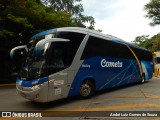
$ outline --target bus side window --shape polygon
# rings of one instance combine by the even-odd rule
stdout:
[[[117,43],[113,41],[106,40],[105,42],[105,46],[106,50],[105,48],[106,53],[106,57],[118,58],[127,59],[134,59],[134,56],[133,55],[127,47],[126,45],[119,43]]]
[[[90,36],[87,42],[82,55],[81,58],[81,60],[93,57],[104,56],[105,56],[104,46],[105,48],[104,44],[104,40],[101,39],[96,37]]]
[[[152,53],[150,52],[139,49],[132,47],[131,47],[133,51],[134,51],[137,56],[139,60],[152,61],[153,59]]]
[[[104,40],[104,39],[91,36],[90,36],[84,50],[82,55],[81,60],[92,57],[99,56],[103,57],[120,58],[129,59],[133,59],[134,57],[130,51],[127,47],[126,45],[114,42],[110,40]]]
[[[59,68],[62,67],[63,69],[64,65],[64,61],[62,57],[63,53],[63,50],[59,48],[54,48],[52,52],[53,53],[52,56],[53,56],[51,60],[51,66],[52,64],[55,68]]]
[[[56,36],[54,37],[59,38],[69,39],[70,41],[68,45],[68,51],[66,51],[66,54],[68,54],[68,60],[67,58],[68,64],[69,67],[71,65],[76,54],[78,49],[86,34],[79,33],[73,32],[60,32],[56,33]]]
[[[68,43],[56,42],[58,43],[53,43],[50,48],[48,62],[47,67],[49,74],[51,74],[55,72],[57,72],[64,69],[68,67],[68,60],[67,62],[68,56],[67,52],[68,50]]]

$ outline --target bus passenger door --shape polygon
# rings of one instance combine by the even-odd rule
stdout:
[[[54,100],[66,97],[68,94],[68,76],[71,77],[67,74],[69,74],[68,68],[69,66],[68,61],[68,57],[67,53],[70,53],[68,52],[67,51],[68,41],[64,42],[56,42],[52,43],[50,47],[48,52],[47,69],[49,77],[49,89],[48,100]]]

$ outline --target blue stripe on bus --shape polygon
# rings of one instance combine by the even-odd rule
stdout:
[[[47,30],[39,33],[33,36],[31,39],[35,39],[33,38],[41,36],[48,34],[57,32],[57,29],[49,29],[51,30]]]
[[[84,60],[84,61],[78,71],[72,83],[72,85],[70,90],[68,96],[73,96],[78,94],[79,92],[80,86],[85,79],[88,78],[94,79],[95,81],[96,90],[100,90],[114,87],[132,83],[136,82],[141,81],[141,78],[140,73],[138,67],[137,61],[135,60],[124,59],[118,58],[114,58],[94,57]],[[123,63],[123,67],[102,67],[101,64],[101,60],[104,59],[109,62],[116,62],[118,61]],[[147,70],[151,69],[152,67],[149,61],[147,62],[143,62],[145,65]],[[151,78],[152,75],[147,75],[152,72],[148,71],[146,72],[147,76],[148,76],[147,79]],[[91,67],[82,67],[83,65],[89,66]]]
[[[38,84],[41,84],[48,81],[49,78],[48,77],[45,77],[41,78],[33,80],[22,80],[18,78],[17,77],[16,83],[24,87],[31,87]]]

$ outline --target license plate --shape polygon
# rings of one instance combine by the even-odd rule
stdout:
[[[23,97],[27,97],[25,96],[27,95],[21,92],[18,93]]]

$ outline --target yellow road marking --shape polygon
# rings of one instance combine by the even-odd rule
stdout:
[[[160,104],[144,103],[140,103],[136,104],[125,104],[110,106],[106,106],[102,107],[104,106],[99,107],[87,108],[76,109],[72,110],[58,111],[45,111],[41,113],[46,116],[53,115],[54,117],[54,115],[58,116],[59,115],[63,116],[67,114],[68,116],[68,114],[72,114],[84,112],[91,111],[106,111],[115,110],[128,109],[140,107],[151,107],[160,108]]]
[[[127,98],[131,98],[144,97],[142,93],[138,93],[134,92],[136,93],[131,93],[128,95],[122,95],[115,97],[105,99],[92,102],[89,102],[78,104],[71,106],[70,105],[59,107],[61,108],[53,109],[56,111],[64,110],[69,109],[75,108],[83,106],[87,106],[91,104],[102,103],[106,101],[113,100],[117,100]],[[160,99],[160,96],[153,95],[149,93],[145,93],[146,97],[149,98],[156,99]]]
[[[110,106],[98,107],[94,108],[80,109],[74,110],[77,111],[101,111],[110,110],[125,109],[131,108],[144,107],[153,107],[160,108],[160,104],[145,103],[140,103],[136,104],[124,104],[126,105],[122,104],[123,105]]]
[[[63,110],[67,108],[73,108],[77,107],[86,106],[90,104],[102,103],[103,102],[113,100],[117,100],[127,98],[133,98],[142,97],[140,96],[144,97],[142,93],[133,92],[133,93],[128,94],[130,95],[122,95],[114,97],[102,99],[103,100],[97,100],[93,102],[88,102],[84,103],[76,104],[72,106],[69,105],[60,107],[60,108],[55,109],[56,111]]]
[[[69,108],[67,109],[72,108],[84,106],[87,106],[91,104],[102,103],[100,102],[111,100],[115,100],[124,99],[122,98],[106,98],[108,99],[98,100],[100,101],[89,102],[78,104],[71,106],[70,105],[61,107],[56,109],[53,109],[57,111],[62,110],[66,110],[64,109]]]
[[[0,84],[0,86],[15,86],[17,84],[13,83],[11,84]]]
[[[149,93],[145,93],[145,94],[147,98],[160,99],[160,96],[151,94]]]
[[[89,108],[85,108],[70,110],[65,110],[68,111],[100,111],[111,110],[126,109],[130,108],[145,107],[153,107],[160,108],[160,104],[145,103],[140,103],[136,104],[127,104],[123,105],[125,104],[120,105],[110,106],[106,106],[102,107],[104,106],[99,107]]]

